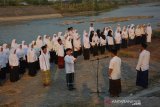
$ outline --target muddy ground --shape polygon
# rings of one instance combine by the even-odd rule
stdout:
[[[27,73],[16,83],[11,83],[8,79],[4,86],[0,87],[0,107],[78,107],[99,107],[104,106],[104,99],[109,96],[108,89],[108,79],[107,74],[109,61],[111,57],[100,60],[99,73],[99,87],[100,91],[104,91],[106,93],[102,93],[98,98],[97,94],[93,94],[90,92],[96,91],[96,69],[97,61],[84,61],[81,55],[75,65],[75,77],[76,91],[68,91],[66,87],[65,74],[65,69],[59,70],[56,65],[52,64],[52,83],[50,87],[44,88],[42,84],[41,77],[41,72],[39,71],[36,77],[29,77]],[[140,46],[134,46],[119,52],[119,55],[122,59],[122,80],[121,78],[122,86],[122,92],[120,96],[124,98],[130,98],[139,99],[143,101],[142,105],[149,106],[153,105],[158,106],[160,102],[155,102],[153,103],[144,101],[146,100],[142,98],[142,96],[147,98],[152,97],[159,98],[160,94],[158,91],[160,90],[160,54],[159,56],[160,50],[160,38],[154,38],[152,42],[148,48],[151,52],[151,60],[149,74],[149,85],[148,89],[144,89],[135,86],[136,77],[136,73],[135,68],[137,63]],[[111,56],[107,51],[105,56]],[[104,56],[99,56],[102,57]],[[153,101],[155,100],[150,100]]]

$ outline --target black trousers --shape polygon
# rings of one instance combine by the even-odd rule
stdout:
[[[74,73],[67,73],[66,76],[66,80],[68,89],[70,90],[74,88]]]
[[[104,45],[100,47],[100,51],[102,55],[103,54],[105,53],[106,45]]]

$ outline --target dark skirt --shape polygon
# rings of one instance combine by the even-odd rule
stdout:
[[[101,54],[104,54],[105,53],[106,45],[102,46],[101,45],[100,50]]]
[[[141,36],[136,36],[136,44],[141,44]]]
[[[116,49],[119,50],[120,50],[121,44],[116,44]]]
[[[58,56],[58,65],[59,69],[63,69],[64,67],[64,57]]]
[[[142,34],[141,41],[141,43],[146,44],[147,42],[147,34]]]
[[[55,55],[55,52],[54,51],[50,51],[50,62],[53,63]]]
[[[6,79],[7,67],[3,67],[5,68],[1,68],[0,73],[0,81],[3,80],[5,80]]]
[[[121,79],[114,80],[110,79],[109,80],[109,89],[110,95],[116,96],[120,96],[119,95],[121,92]]]
[[[147,88],[148,86],[148,70],[144,71],[140,71],[142,70],[138,71],[137,72],[137,76],[136,85],[139,86],[144,87],[142,88]]]
[[[120,47],[125,48],[129,47],[128,46],[128,42],[127,39],[122,39],[122,46]]]
[[[37,73],[36,62],[31,62],[33,63],[28,63],[29,67],[29,72],[27,73],[31,76],[35,76]]]
[[[114,47],[114,45],[108,45],[108,50],[111,52]]]
[[[82,48],[80,48],[80,50],[78,52],[78,56],[82,55]]]
[[[66,80],[68,89],[71,90],[74,88],[74,73],[67,73],[66,76]]]
[[[129,39],[129,46],[135,45],[135,39]]]
[[[55,54],[54,61],[55,64],[58,64],[58,55]]]
[[[74,51],[73,55],[76,59],[78,56],[78,51]]]
[[[19,73],[20,74],[24,74],[25,73],[26,65],[26,61],[21,59],[18,61],[20,62]]]
[[[19,80],[20,79],[19,74],[19,68],[20,67],[16,66],[10,69],[10,80],[11,82],[15,82]]]
[[[90,49],[88,48],[89,49],[85,48],[84,48],[83,52],[84,60],[89,60],[90,58]]]
[[[96,44],[93,48],[93,56],[97,56],[98,54],[98,46]]]

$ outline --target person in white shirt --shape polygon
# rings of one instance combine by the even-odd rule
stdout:
[[[128,46],[128,34],[126,26],[124,26],[122,32],[122,48],[127,48]]]
[[[51,78],[50,63],[50,55],[48,54],[46,44],[45,46],[42,46],[41,50],[42,48],[41,54],[39,58],[40,67],[42,74],[43,85],[45,86],[49,86],[51,83]]]
[[[149,67],[150,57],[150,53],[147,49],[146,51],[147,45],[148,44],[142,44],[142,47],[141,52],[139,56],[139,58],[136,69],[137,71],[137,76],[136,85],[139,86],[144,87],[142,88],[147,88],[148,86],[148,73]]]
[[[104,54],[105,52],[106,46],[106,41],[107,43],[106,38],[106,37],[103,32],[101,32],[100,41],[100,50],[101,54]]]
[[[35,76],[37,73],[37,63],[36,63],[38,59],[37,58],[36,52],[34,48],[33,49],[33,44],[31,43],[29,47],[29,49],[27,55],[27,59],[29,71],[28,74],[31,76]]]
[[[58,48],[57,52],[58,58],[58,65],[59,69],[63,69],[64,67],[64,47],[62,43],[62,41],[59,37],[58,42]]]
[[[1,45],[0,47],[0,86],[4,84],[4,82],[6,79],[6,67],[7,67],[5,62],[6,58],[6,56],[4,52],[3,53],[3,49]]]
[[[12,48],[10,52],[9,58],[10,72],[10,80],[11,82],[15,82],[19,80],[20,79],[19,74],[19,61],[18,57],[16,53],[16,49]]]
[[[121,60],[117,55],[117,49],[112,49],[111,51],[112,55],[111,53],[112,57],[112,60],[111,58],[109,65],[109,70],[108,74],[109,78],[109,92],[112,97],[119,97],[119,95],[121,92]]]
[[[117,31],[115,33],[115,37],[114,37],[116,44],[117,51],[118,50],[120,50],[122,38],[121,37],[121,30],[120,32],[118,28]]]
[[[16,53],[18,57],[19,61],[20,65],[19,63],[20,67],[19,65],[19,71],[21,72],[19,72],[22,76],[25,72],[26,64],[25,54],[23,48],[22,50],[22,46],[21,43],[17,49],[16,48]]]
[[[112,30],[109,30],[107,38],[108,48],[109,51],[111,51],[115,44],[115,41],[112,34]]]
[[[147,26],[146,30],[147,36],[147,43],[151,43],[152,32],[152,28],[150,22]]]
[[[90,58],[90,43],[88,34],[85,30],[83,33],[83,48],[84,46],[83,51],[84,60],[89,60]]]
[[[75,90],[74,85],[74,72],[75,72],[74,68],[74,64],[76,60],[76,58],[75,58],[71,55],[72,53],[72,49],[68,49],[70,48],[66,49],[66,55],[64,59],[65,61],[65,67],[66,75],[66,79],[68,90],[72,91],[74,88]]]

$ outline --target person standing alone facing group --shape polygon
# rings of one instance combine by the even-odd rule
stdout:
[[[111,58],[109,65],[109,70],[108,74],[109,78],[109,92],[111,97],[119,97],[119,95],[121,92],[121,60],[117,55],[117,49],[114,49],[114,47],[111,51],[112,60]]]

